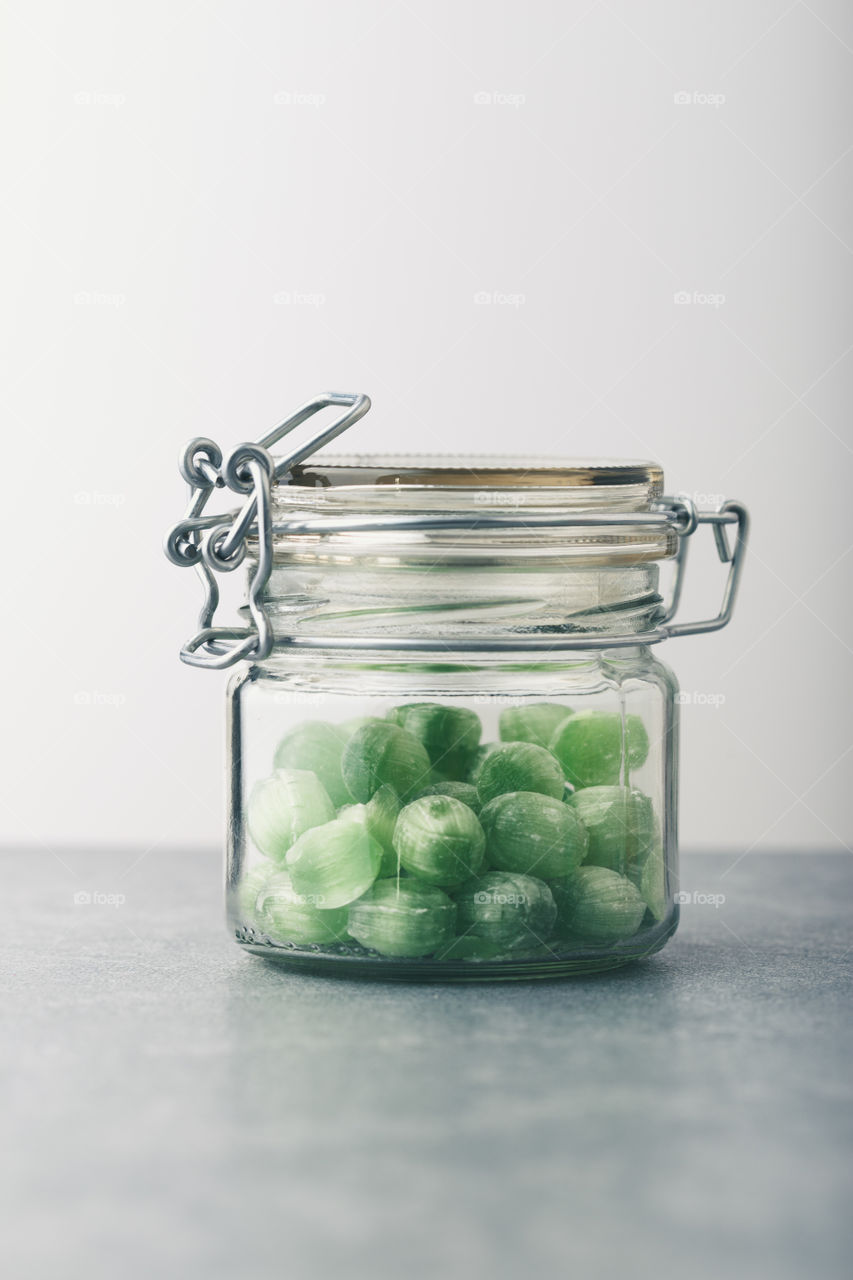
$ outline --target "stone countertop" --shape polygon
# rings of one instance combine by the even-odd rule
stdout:
[[[657,957],[609,975],[539,983],[451,986],[356,982],[295,974],[239,951],[223,930],[217,853],[56,850],[2,854],[6,900],[2,1028],[6,1113],[3,1256],[10,1273],[23,1277],[222,1277],[238,1275],[428,1280],[480,1276],[687,1277],[692,1280],[847,1276],[853,1252],[848,1183],[853,1083],[849,977],[853,864],[845,855],[685,856],[681,884],[691,896],[675,939]]]

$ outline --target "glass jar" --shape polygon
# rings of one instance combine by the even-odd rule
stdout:
[[[198,440],[188,468],[211,490],[220,478],[250,496],[231,524],[201,516],[198,501],[174,546],[206,574],[247,559],[251,570],[245,628],[214,629],[210,608],[184,657],[198,665],[224,666],[246,658],[228,686],[229,788],[227,918],[237,942],[251,952],[316,972],[397,979],[462,980],[550,977],[607,970],[658,951],[676,929],[678,728],[675,678],[651,650],[665,636],[723,626],[731,612],[746,536],[746,512],[737,504],[698,514],[686,499],[663,499],[663,472],[653,463],[469,458],[310,457],[306,449],[278,464],[256,446],[242,446],[225,467],[209,450],[200,468]],[[694,624],[673,624],[689,535],[703,522],[712,524],[721,558],[731,563],[723,606],[716,618]],[[661,565],[676,567],[668,602],[660,590]],[[227,542],[243,521],[236,554]],[[738,525],[732,551],[725,525]]]

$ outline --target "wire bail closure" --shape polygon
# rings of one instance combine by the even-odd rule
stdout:
[[[259,442],[242,444],[233,450],[224,466],[222,450],[212,440],[198,436],[189,443],[182,456],[179,469],[190,488],[190,500],[184,518],[170,530],[165,543],[166,556],[179,567],[194,567],[204,585],[205,597],[199,617],[199,632],[181,649],[180,659],[191,666],[224,670],[242,660],[261,661],[270,654],[274,635],[261,598],[272,568],[271,486],[294,466],[345,431],[371,408],[367,395],[332,392],[321,395],[304,404]],[[259,555],[248,586],[248,606],[252,622],[248,627],[213,626],[213,619],[220,601],[215,574],[234,571],[244,561],[249,534],[257,535]],[[277,460],[270,455],[270,448],[321,410],[338,406],[347,410],[298,449]],[[213,489],[225,487],[246,497],[242,508],[232,517],[202,515]]]
[[[165,543],[166,556],[179,567],[194,567],[203,584],[205,595],[197,633],[181,648],[180,659],[191,666],[223,670],[242,660],[262,661],[272,652],[275,636],[261,599],[273,566],[273,534],[326,533],[345,531],[513,527],[516,517],[502,512],[433,516],[342,517],[271,524],[271,490],[292,468],[355,424],[370,408],[370,399],[364,394],[326,393],[308,401],[258,442],[238,445],[223,464],[223,453],[215,442],[201,436],[190,441],[180,460],[180,473],[190,486],[190,499],[184,518],[169,531]],[[729,499],[714,511],[701,511],[684,495],[660,498],[647,512],[588,512],[557,516],[527,514],[525,525],[542,528],[667,524],[679,539],[670,599],[658,626],[647,632],[621,635],[564,634],[491,640],[455,640],[452,647],[477,652],[514,651],[521,647],[536,651],[605,649],[656,644],[668,638],[717,631],[730,622],[741,578],[749,533],[749,515],[743,503]],[[729,565],[721,605],[715,617],[684,623],[672,621],[680,604],[689,540],[700,524],[711,526],[720,562]],[[248,585],[249,626],[227,627],[212,624],[220,600],[216,574],[235,571],[245,559],[249,536],[258,541],[258,557]],[[282,643],[291,648],[446,651],[447,641],[404,638],[290,637]],[[331,406],[346,410],[299,448],[276,460],[268,450],[319,411]],[[203,515],[206,503],[216,488],[227,488],[245,498],[242,508],[229,515]],[[734,540],[730,545],[726,527],[733,526]]]

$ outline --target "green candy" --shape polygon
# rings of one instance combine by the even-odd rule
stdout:
[[[287,871],[272,872],[258,895],[256,908],[259,925],[273,941],[312,944],[342,941],[346,938],[348,913],[346,907],[335,909],[323,909],[308,896],[297,893]]]
[[[425,746],[434,770],[444,779],[460,780],[464,778],[480,742],[482,727],[478,716],[470,709],[425,702],[401,705],[388,711],[386,718],[413,735]]]
[[[257,782],[250,793],[247,809],[247,826],[252,839],[260,851],[277,862],[283,862],[289,849],[305,831],[333,820],[335,813],[334,807],[324,787],[313,772],[282,768],[276,770],[271,776]]]
[[[594,866],[583,866],[570,878],[552,883],[551,887],[558,909],[558,928],[580,943],[599,945],[617,942],[632,936],[639,928],[646,910],[646,904],[637,887],[624,876],[605,868]]]
[[[488,872],[479,879],[469,882],[454,894],[458,910],[457,929],[477,936],[499,946],[509,948],[541,942],[551,934],[557,917],[557,907],[550,889],[540,880],[527,875],[499,872]]]
[[[349,908],[348,931],[362,945],[383,955],[401,957],[418,957],[428,955],[447,943],[453,936],[457,907],[440,888],[413,880],[382,879]]]
[[[306,721],[289,731],[280,741],[274,756],[274,767],[312,771],[316,774],[335,806],[346,804],[351,798],[342,778],[341,759],[347,737],[338,727],[323,721]]]
[[[547,748],[556,730],[572,712],[570,708],[546,701],[505,708],[500,714],[500,736],[503,742],[524,741]]]
[[[649,910],[656,921],[662,921],[667,913],[669,903],[667,898],[665,864],[662,845],[657,842],[642,868],[639,885],[640,892]]]
[[[336,726],[337,730],[343,737],[345,742],[349,740],[357,730],[365,724],[375,721],[380,718],[376,717],[363,716],[365,717],[355,717],[341,723]]]
[[[560,801],[537,793],[517,792],[498,796],[483,808],[480,818],[486,837],[488,863],[493,868],[509,872],[532,875],[545,880],[569,876],[579,865],[587,852],[587,834],[575,811]]]
[[[469,933],[451,940],[447,946],[436,953],[436,958],[443,961],[452,960],[488,960],[498,958],[506,951],[505,947],[473,934]]]
[[[361,822],[370,834],[382,848],[382,861],[379,873],[380,878],[398,874],[398,856],[393,847],[393,832],[402,804],[393,788],[385,784],[374,794],[366,805],[352,804],[339,810],[338,817]]]
[[[658,838],[658,828],[651,799],[640,791],[618,786],[595,786],[581,789],[572,795],[568,805],[577,813],[587,831],[589,843],[585,864],[604,867],[627,876],[634,884],[639,885],[644,864]]]
[[[436,795],[446,795],[458,800],[465,804],[475,812],[479,813],[481,805],[477,788],[472,784],[464,782],[450,780],[443,782],[436,783],[424,789],[421,796]]]
[[[244,918],[250,923],[254,924],[257,899],[260,892],[264,887],[267,881],[275,871],[274,864],[267,860],[254,866],[247,870],[243,870],[237,886],[237,897],[239,908]]]
[[[286,866],[296,892],[319,908],[328,910],[346,905],[362,895],[372,884],[379,872],[383,855],[381,846],[369,833],[364,822],[347,815],[304,832],[287,853]]]
[[[483,864],[486,840],[478,818],[467,805],[449,796],[429,795],[416,800],[401,810],[394,832],[394,845],[401,864],[407,871],[430,884],[451,887],[459,885],[477,873]]]
[[[360,803],[366,803],[382,785],[389,784],[402,799],[407,799],[430,783],[431,765],[426,749],[416,737],[389,721],[370,720],[355,731],[344,749],[342,761],[343,779],[352,797]]]
[[[576,788],[601,785],[615,785],[620,783],[622,774],[623,722],[620,714],[597,710],[587,710],[570,714],[554,732],[548,747],[561,763],[568,781]],[[648,737],[642,719],[636,715],[627,715],[624,726],[625,762],[624,775],[626,780],[630,770],[639,768],[647,758],[649,747]]]
[[[470,784],[476,786],[480,771],[484,762],[489,755],[501,745],[500,743],[486,743],[479,746],[472,757],[464,780]]]
[[[369,832],[384,848],[391,849],[393,845],[393,837],[397,819],[401,809],[401,802],[394,788],[388,784],[384,784],[375,792],[366,806],[367,824]]]
[[[498,746],[488,754],[479,771],[476,786],[483,805],[500,795],[512,792],[535,792],[561,800],[565,789],[565,781],[560,763],[552,753],[544,748],[531,743],[514,742]]]

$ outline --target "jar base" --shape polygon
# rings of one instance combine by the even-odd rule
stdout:
[[[241,928],[236,930],[236,940],[245,951],[288,969],[328,977],[383,981],[450,983],[544,980],[586,976],[612,971],[643,959],[660,951],[677,929],[678,912],[676,907],[665,920],[620,943],[605,948],[580,948],[561,954],[552,951],[551,957],[533,956],[494,960],[453,960],[389,958],[377,955],[348,953],[348,949],[331,950],[317,945],[313,947],[286,946],[251,936],[251,931]]]

